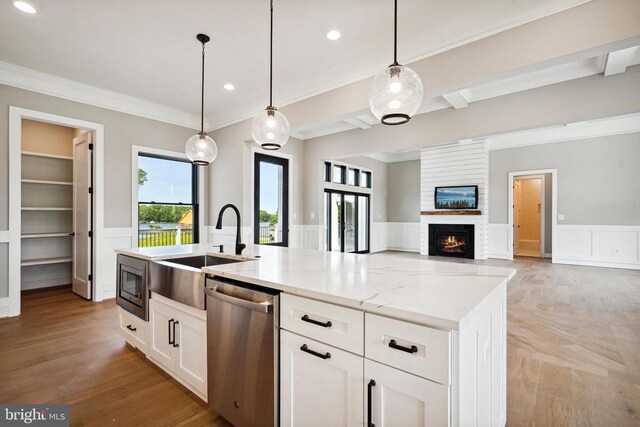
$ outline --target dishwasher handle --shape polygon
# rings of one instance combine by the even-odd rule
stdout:
[[[251,301],[236,297],[225,294],[219,291],[217,285],[214,286],[205,288],[205,293],[210,296],[221,301],[247,309],[264,313],[268,313],[272,312],[273,302],[257,302]]]

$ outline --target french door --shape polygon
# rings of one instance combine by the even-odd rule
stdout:
[[[267,244],[288,247],[289,219],[289,163],[288,159],[256,153],[254,168],[254,243],[259,244]]]
[[[368,194],[353,193],[334,190],[325,190],[326,222],[326,250],[333,251],[355,253],[368,253],[370,236],[370,199]]]

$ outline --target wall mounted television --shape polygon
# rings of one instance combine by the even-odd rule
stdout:
[[[478,205],[478,185],[470,185],[468,186],[458,186],[436,187],[434,193],[435,209],[477,209]]]

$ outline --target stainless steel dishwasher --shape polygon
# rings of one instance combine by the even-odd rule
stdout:
[[[213,409],[237,427],[270,426],[278,426],[279,350],[279,292],[219,277],[206,279],[208,383],[208,402]]]

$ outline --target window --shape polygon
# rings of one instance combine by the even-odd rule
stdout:
[[[332,182],[341,184],[345,184],[346,182],[346,168],[345,166],[337,165],[333,165],[333,177]]]
[[[266,244],[278,246],[288,246],[289,186],[289,161],[284,158],[255,153],[254,178],[254,242],[261,244]]]
[[[348,171],[347,185],[358,186],[359,184],[358,185],[359,177],[359,170],[357,169],[349,168]]]
[[[360,186],[363,187],[367,188],[371,188],[372,187],[371,178],[371,172],[363,171],[361,174]]]
[[[198,243],[198,214],[197,167],[186,160],[163,157],[140,153],[138,157],[138,247],[163,246]]]
[[[325,162],[324,165],[325,182],[331,182],[331,174],[332,166],[330,162]]]

